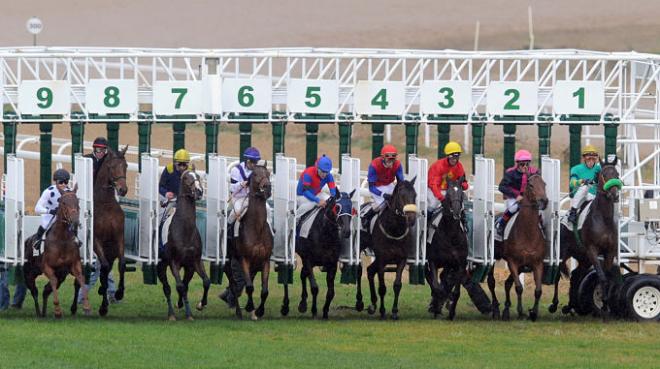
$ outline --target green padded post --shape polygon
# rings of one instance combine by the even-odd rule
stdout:
[[[110,149],[116,152],[119,150],[119,130],[120,124],[117,122],[111,122],[106,124],[107,137],[108,143]]]
[[[538,125],[539,149],[539,155],[538,162],[539,168],[541,165],[541,158],[545,155],[549,156],[551,153],[551,124],[547,123],[542,123]]]
[[[604,128],[605,142],[605,156],[612,155],[616,155],[617,138],[618,124],[613,123],[611,124],[606,124]]]
[[[74,172],[75,170],[75,163],[74,158],[76,153],[83,153],[84,128],[84,125],[82,121],[73,121],[70,123],[71,137],[72,144],[71,153],[71,166]]]
[[[570,167],[577,165],[581,162],[581,139],[582,125],[578,124],[570,124],[569,127],[569,132],[570,136],[569,140],[570,158]]]
[[[351,141],[352,127],[352,123],[344,121],[338,123],[339,129],[339,162],[340,174],[342,169],[341,164],[342,163],[341,158],[343,154],[351,154]]]
[[[305,123],[306,141],[306,166],[309,167],[314,165],[318,157],[318,139],[319,123]]]
[[[243,153],[247,148],[251,146],[252,127],[252,123],[239,123],[239,151],[238,155],[241,160]]]
[[[208,174],[208,158],[210,153],[218,154],[218,146],[219,126],[219,122],[214,120],[205,122],[205,136],[206,140],[205,155],[205,163],[206,171]]]
[[[139,153],[138,162],[140,171],[141,169],[141,155],[144,153],[149,153],[150,151],[151,121],[138,121],[138,128],[139,144],[138,149]]]
[[[516,128],[517,128],[515,124],[504,124],[503,127],[504,138],[503,153],[503,157],[504,169],[512,167],[515,165],[514,157],[515,153],[515,138]]]
[[[406,150],[405,161],[406,169],[408,169],[408,160],[410,154],[417,154],[418,147],[417,147],[419,131],[419,123],[406,123],[405,126],[406,146]]]
[[[437,158],[444,158],[445,156],[444,152],[444,148],[449,141],[450,137],[451,125],[447,124],[437,124],[438,138]]]
[[[7,154],[14,153],[16,152],[16,146],[17,124],[13,120],[11,121],[6,120],[3,122],[4,144],[4,149],[5,155],[3,155],[4,166],[3,166],[5,174],[7,171]]]
[[[485,133],[485,124],[480,122],[475,122],[477,123],[472,123],[472,174],[474,174],[475,168],[475,156],[484,154],[484,148],[483,141]]]
[[[49,122],[42,122],[39,124],[40,132],[40,191],[44,190],[51,184],[52,166],[52,135],[53,123]]]
[[[371,125],[372,135],[372,159],[380,156],[380,152],[384,144],[384,138],[385,124],[376,123]]]
[[[276,171],[276,161],[275,159],[278,153],[285,153],[285,129],[286,127],[285,122],[272,122],[272,134],[273,138],[272,157],[272,161],[274,172]]]
[[[173,152],[177,151],[185,148],[185,135],[186,123],[180,122],[176,122],[172,124],[173,132]]]

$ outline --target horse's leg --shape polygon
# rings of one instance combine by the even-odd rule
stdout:
[[[289,312],[289,303],[290,305],[289,297],[288,284],[286,280],[284,284],[283,283],[284,290],[283,303],[282,301],[281,311],[280,311],[282,316],[287,316]]]
[[[112,262],[107,260],[101,263],[100,282],[100,286],[98,292],[98,294],[102,296],[102,301],[101,305],[99,309],[99,316],[106,316],[108,312],[108,307],[109,303],[107,295],[108,285],[108,276],[112,268]]]
[[[224,267],[224,271],[228,278],[229,282],[229,287],[231,291],[234,300],[235,310],[235,314],[238,319],[242,319],[242,313],[241,309],[239,305],[239,301],[238,294],[241,292],[239,288],[236,280],[234,274],[234,270],[232,266],[233,259],[228,259]],[[242,271],[239,272],[242,273]]]
[[[323,309],[323,319],[328,319],[328,314],[330,305],[335,295],[334,284],[337,271],[337,265],[336,262],[333,266],[327,269],[326,276],[327,290],[325,303]]]
[[[543,266],[542,262],[537,264],[534,268],[533,273],[535,284],[535,288],[534,297],[535,299],[533,308],[529,310],[529,317],[531,321],[536,321],[538,317],[538,309],[539,303],[542,293],[542,282]]]
[[[319,290],[318,284],[314,275],[313,269],[313,265],[309,263],[305,266],[308,271],[308,276],[310,283],[310,289],[312,296],[312,305],[311,309],[312,317],[317,317],[317,301]]]
[[[261,276],[262,288],[260,296],[260,303],[256,310],[255,314],[258,319],[264,316],[265,310],[265,303],[269,294],[268,283],[269,274],[270,268],[270,261],[268,260],[264,262],[261,271]]]
[[[35,309],[37,317],[42,317],[41,312],[39,307],[38,294],[38,290],[36,284],[36,268],[31,265],[26,265],[24,271],[26,287],[30,292],[33,298],[34,302]]]
[[[374,314],[376,309],[376,305],[378,301],[375,288],[374,277],[376,273],[377,269],[376,261],[374,260],[367,268],[367,275],[370,289],[370,293],[371,303],[368,308],[368,314]]]
[[[514,285],[513,274],[512,276],[511,272],[505,281],[505,294],[506,298],[505,303],[505,307],[502,313],[502,320],[508,321],[510,318],[511,296],[510,298],[511,287]]]
[[[74,294],[72,304],[70,308],[71,315],[74,316],[76,315],[78,306],[77,301],[79,292],[80,292],[81,287],[77,279],[74,274]]]
[[[437,274],[437,269],[435,264],[433,261],[429,260],[427,265],[425,267],[425,276],[431,290],[431,302],[428,311],[434,314],[435,319],[440,313],[440,305],[439,298],[440,286]]]
[[[180,299],[184,299],[183,298],[185,294],[185,286],[182,278],[180,274],[181,267],[176,261],[170,260],[169,266],[173,276],[175,280],[175,283],[176,289]],[[188,317],[188,314],[185,315]]]
[[[499,320],[500,318],[499,302],[496,295],[495,289],[496,285],[495,284],[494,272],[494,267],[491,267],[487,278],[487,283],[491,294],[492,316],[493,320]]]
[[[246,290],[246,294],[248,298],[248,300],[245,308],[248,313],[252,313],[254,309],[254,303],[253,299],[254,285],[252,277],[250,271],[250,266],[249,262],[244,257],[241,261],[241,265],[243,270],[246,286],[245,285]]]
[[[362,264],[360,263],[357,268],[357,273],[356,282],[357,286],[356,299],[356,306],[355,304],[356,311],[361,312],[364,308],[363,297],[361,289],[362,271]]]
[[[394,298],[392,310],[392,320],[398,320],[398,311],[399,313],[398,305],[399,297],[402,286],[402,274],[406,264],[406,260],[405,259],[397,265],[396,276],[393,285],[394,294]],[[382,284],[383,289],[382,293],[379,285],[379,292],[381,295],[381,318],[384,314],[384,304],[385,288],[384,271],[384,267],[382,272],[379,271],[379,280]]]
[[[194,275],[194,267],[188,265],[184,266],[184,276],[182,281],[183,283],[183,292],[182,296],[185,308],[186,318],[189,320],[193,320],[192,314],[189,302],[188,296],[189,284],[192,279]]]
[[[523,290],[523,286],[520,280],[520,276],[518,266],[517,264],[510,262],[508,264],[511,272],[511,276],[513,276],[515,285],[515,289],[517,296],[517,308],[518,318],[523,318],[526,316],[523,312],[522,298]]]
[[[62,311],[59,302],[57,291],[58,278],[54,270],[46,263],[44,263],[44,273],[48,280],[48,284],[44,287],[43,296],[43,310],[42,315],[45,316],[47,307],[47,301],[50,294],[54,292],[54,313],[56,318],[62,318]]]
[[[203,294],[202,300],[198,303],[196,307],[198,311],[202,311],[208,302],[208,293],[211,283],[210,279],[207,275],[202,261],[198,260],[194,266],[195,270],[202,280],[204,289]]]
[[[119,283],[116,291],[115,292],[114,296],[117,301],[121,301],[124,296],[125,286],[124,281],[126,266],[126,262],[124,254],[124,236],[122,232],[119,236],[118,245],[119,249],[118,250],[118,255]]]
[[[554,282],[554,293],[551,305],[549,306],[548,311],[551,313],[555,313],[557,310],[559,302],[558,294],[558,290],[559,284],[561,277],[561,273],[558,273],[556,278]],[[560,266],[566,262],[564,259],[560,264]]]
[[[302,291],[301,296],[301,300],[298,306],[298,309],[299,313],[305,313],[307,310],[307,299],[308,295],[307,290],[307,285],[306,281],[307,277],[307,269],[303,266],[301,269],[300,275],[301,281]]]
[[[455,316],[457,304],[460,297],[461,281],[463,280],[462,275],[465,269],[462,269],[462,272],[454,271],[453,276],[456,277],[452,280],[453,286],[453,290],[451,294],[451,302],[448,313],[448,320],[453,320]]]
[[[608,303],[607,299],[608,295],[608,283],[606,274],[605,274],[603,266],[599,262],[597,254],[593,247],[587,247],[587,254],[589,259],[591,263],[594,267],[596,271],[601,287],[602,291],[602,295],[603,307],[602,309],[603,317],[606,318],[608,313]],[[607,260],[607,255],[604,255],[604,260]]]
[[[73,301],[71,309],[72,314],[75,314],[77,309],[77,301],[79,290],[84,285],[85,281],[82,266],[80,260],[76,260],[73,265],[71,273],[75,279],[75,292]],[[83,311],[85,315],[90,315],[91,311],[90,304],[88,298],[88,289],[83,288],[82,294],[83,304]]]
[[[167,265],[162,261],[157,262],[157,274],[160,281],[163,287],[163,292],[166,298],[168,306],[168,319],[172,321],[176,320],[176,318],[173,306],[171,299],[171,288],[168,282],[167,277]]]

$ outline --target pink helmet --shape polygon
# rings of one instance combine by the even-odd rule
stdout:
[[[529,151],[522,149],[523,150],[518,150],[515,154],[514,159],[516,162],[523,161],[531,161],[532,159],[532,155]]]

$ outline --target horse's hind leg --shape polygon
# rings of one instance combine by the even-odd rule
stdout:
[[[37,317],[42,317],[42,315],[39,307],[38,294],[38,290],[36,284],[36,269],[31,265],[25,265],[24,277],[27,289],[29,290],[33,298]]]
[[[376,305],[378,301],[375,288],[374,277],[377,271],[376,261],[373,261],[367,268],[367,275],[370,289],[370,293],[371,303],[368,308],[368,314],[374,314],[376,309]]]
[[[431,290],[431,302],[428,309],[429,312],[434,314],[434,319],[440,314],[439,297],[440,284],[438,283],[437,270],[435,263],[429,260],[425,267],[425,276]]]
[[[79,260],[74,263],[71,273],[75,277],[74,288],[75,292],[73,302],[71,307],[71,311],[72,315],[75,315],[77,310],[77,304],[78,294],[81,286],[84,286],[85,281],[81,262]],[[91,309],[88,297],[88,291],[87,287],[82,289],[83,310],[85,315],[90,315]]]
[[[268,259],[263,265],[261,273],[262,284],[262,288],[260,296],[260,303],[255,313],[257,318],[263,317],[265,310],[265,303],[269,294],[268,283],[269,274],[270,268],[270,262]]]
[[[177,290],[182,298],[184,303],[186,318],[189,320],[193,320],[192,313],[189,302],[188,295],[189,288],[189,284],[191,280],[194,275],[194,268],[190,266],[184,266],[184,276],[182,282],[183,286],[182,295],[177,285]]]
[[[357,286],[356,297],[356,306],[355,304],[356,311],[360,312],[364,309],[364,305],[362,291],[361,291],[362,269],[362,264],[360,263],[357,267],[357,273],[356,282]]]
[[[246,286],[245,284],[246,293],[248,300],[245,308],[248,313],[252,313],[254,309],[254,301],[253,299],[254,285],[252,276],[250,272],[250,264],[245,258],[241,260],[241,265],[243,270]]]
[[[330,305],[335,295],[334,284],[337,271],[337,265],[336,262],[333,266],[327,269],[326,276],[327,289],[326,298],[323,309],[323,319],[328,319],[328,314]]]
[[[397,265],[396,276],[393,285],[394,294],[394,298],[392,310],[392,320],[398,320],[398,311],[399,313],[398,305],[399,297],[402,286],[402,274],[406,264],[406,260],[405,259]],[[379,292],[381,296],[381,319],[384,314],[384,304],[385,288],[384,273],[384,269],[380,269],[383,271],[379,271]],[[381,286],[383,287],[381,292]]]
[[[313,268],[312,264],[308,264],[307,267],[308,271],[308,275],[310,283],[310,289],[312,296],[312,305],[311,309],[312,317],[317,317],[317,302],[319,290],[318,284],[314,275]]]
[[[125,285],[125,280],[124,280],[126,268],[126,260],[124,254],[124,241],[123,232],[119,236],[118,244],[119,248],[118,268],[119,270],[119,283],[116,291],[115,292],[114,296],[117,301],[121,301],[124,297]]]
[[[99,316],[106,316],[108,312],[109,301],[107,296],[108,284],[108,277],[110,272],[112,268],[112,262],[106,262],[101,262],[100,277],[100,286],[98,292],[98,294],[102,296],[102,302],[99,308]]]
[[[554,282],[554,293],[552,301],[552,304],[548,307],[548,311],[551,313],[555,313],[557,310],[559,302],[558,294],[558,290],[559,284],[561,277],[561,273],[558,273],[556,278]]]
[[[280,311],[282,316],[287,316],[289,312],[289,306],[290,302],[289,300],[288,281],[285,281],[284,285],[283,283],[284,290],[283,303],[282,301],[281,311]]]
[[[502,320],[508,321],[510,318],[510,308],[512,304],[511,301],[511,289],[514,283],[514,278],[511,272],[505,281],[505,294],[506,298],[505,303],[505,307],[502,313]]]
[[[495,286],[494,270],[494,266],[492,266],[488,274],[487,281],[488,286],[491,294],[492,318],[495,320],[499,320],[500,318],[499,302],[496,295],[495,289],[496,285]]]
[[[537,264],[534,268],[533,273],[535,284],[535,289],[534,296],[535,300],[534,303],[533,308],[529,310],[529,320],[536,321],[538,317],[538,311],[539,303],[542,293],[542,284],[543,262]]]
[[[608,282],[607,277],[604,270],[610,270],[612,264],[610,261],[608,269],[604,269],[600,262],[596,253],[592,248],[587,247],[587,254],[589,259],[591,263],[594,267],[596,271],[601,287],[602,291],[602,297],[603,305],[602,309],[603,317],[606,318],[608,314]],[[607,264],[607,255],[604,255],[604,264]]]
[[[202,311],[208,302],[208,293],[211,283],[211,282],[207,275],[203,264],[201,260],[198,260],[195,264],[195,270],[202,280],[204,289],[203,294],[202,300],[198,304],[196,307],[198,311]]]
[[[308,296],[307,289],[307,281],[306,283],[307,275],[307,270],[308,269],[303,266],[301,269],[300,275],[301,281],[302,290],[301,295],[301,300],[298,306],[298,309],[299,313],[305,313],[307,310],[307,300]]]
[[[172,321],[176,319],[173,306],[171,299],[171,288],[168,282],[166,273],[167,271],[167,267],[165,263],[160,260],[157,264],[157,274],[160,281],[163,287],[163,292],[166,298],[168,306],[168,319]]]

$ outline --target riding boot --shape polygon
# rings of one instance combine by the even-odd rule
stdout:
[[[43,236],[45,232],[45,229],[41,226],[40,225],[37,231],[35,239],[32,245],[33,249],[38,250],[39,250],[41,241]]]
[[[372,208],[370,209],[369,209],[365,215],[361,217],[362,224],[362,228],[366,231],[369,231],[369,228],[371,220],[375,214],[376,213],[374,209]]]
[[[569,212],[567,220],[572,224],[576,224],[577,222],[577,209],[572,207],[571,208]]]
[[[496,224],[496,230],[499,236],[503,236],[504,230],[506,226],[506,224],[512,215],[508,210],[504,212],[502,216]]]

